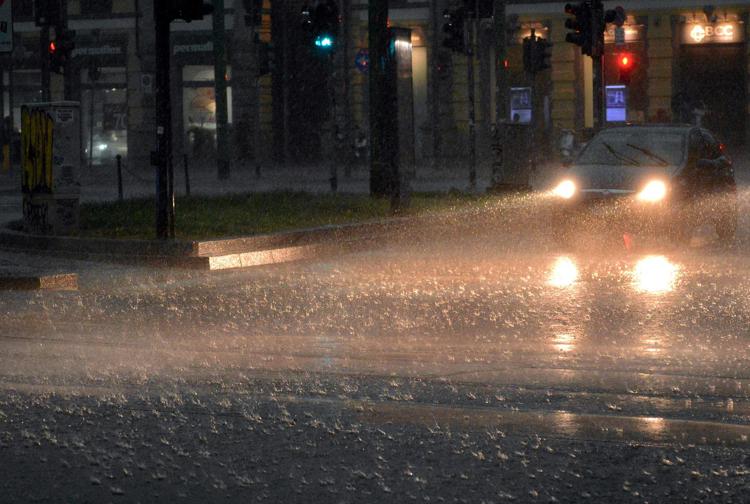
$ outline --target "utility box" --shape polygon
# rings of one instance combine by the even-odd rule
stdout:
[[[81,157],[80,102],[65,101],[22,105],[21,154],[23,205],[23,227],[26,232],[37,234],[68,235],[77,233],[79,225],[80,179]]]

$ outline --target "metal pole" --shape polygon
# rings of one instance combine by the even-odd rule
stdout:
[[[491,183],[493,187],[505,180],[504,170],[505,138],[507,132],[505,126],[508,115],[507,107],[508,103],[507,90],[507,69],[505,65],[507,56],[505,18],[505,0],[493,0],[493,29],[495,41],[495,56],[494,67],[496,83],[495,88],[495,128],[493,142],[494,159],[492,165]]]
[[[443,18],[440,12],[439,4],[439,0],[431,0],[430,5],[430,12],[431,16],[430,25],[432,33],[431,36],[431,71],[429,75],[430,97],[430,118],[432,138],[432,167],[436,169],[441,153],[441,146],[440,95],[441,86],[439,72],[438,55],[441,46],[440,41],[440,24]]]
[[[466,22],[466,27],[465,31],[467,39],[466,50],[467,63],[468,127],[468,134],[469,150],[468,154],[469,170],[469,187],[472,192],[476,190],[476,140],[475,117],[475,88],[474,65],[474,28],[476,25],[476,17],[478,16],[477,3],[475,0],[475,5],[474,18],[469,17]]]
[[[190,184],[189,171],[188,158],[187,154],[183,154],[183,160],[185,180],[185,188],[186,196],[190,196]]]
[[[89,140],[88,163],[89,173],[92,169],[93,157],[93,134],[95,125],[94,120],[95,81],[89,77],[89,83],[90,87],[89,92]],[[91,76],[91,72],[89,72],[89,76]]]
[[[598,130],[603,128],[605,124],[604,90],[603,67],[603,56],[600,54],[595,54],[592,58],[593,62],[593,82],[594,104],[596,123],[595,128]]]
[[[387,131],[389,120],[387,113],[390,108],[387,102],[388,96],[388,65],[386,61],[388,57],[388,0],[370,0],[368,4],[369,58],[369,72],[370,98],[369,102],[370,164],[370,194],[374,196],[383,196],[390,195],[393,190],[394,181],[392,179],[392,157],[389,144],[389,136],[391,132]]]
[[[157,150],[155,154],[156,176],[156,234],[159,239],[168,239],[169,223],[168,167],[171,162],[171,114],[170,91],[170,22],[166,14],[166,5],[165,0],[154,0],[155,44],[155,56],[156,70],[155,74],[156,88],[156,118]]]
[[[48,44],[49,46],[50,27],[46,23],[40,30],[40,44],[41,66],[41,78],[43,101],[47,102],[51,101],[50,69],[49,62],[49,52]]]
[[[495,122],[500,123],[505,121],[507,117],[507,72],[505,67],[506,53],[505,6],[505,0],[495,0],[494,3],[493,25],[495,38],[495,47],[496,105],[495,103],[496,113]]]
[[[224,0],[213,0],[214,9],[212,17],[213,21],[214,78],[215,86],[217,149],[217,175],[220,180],[229,179],[230,175],[229,149],[230,147],[227,136],[228,132],[227,88],[226,77],[225,31],[224,20]]]
[[[72,61],[69,58],[65,63],[63,70],[63,96],[65,100],[73,100],[73,91],[75,87],[75,84],[73,80],[73,69],[76,68]],[[60,31],[67,31],[68,27],[68,0],[61,0],[60,22]],[[60,32],[59,34],[56,27],[56,35],[60,37]]]
[[[118,196],[118,200],[121,201],[123,200],[123,192],[122,169],[122,156],[119,154],[117,154],[116,157],[117,174]]]
[[[338,90],[336,79],[336,73],[337,69],[336,64],[337,48],[338,40],[331,50],[329,58],[329,66],[327,78],[328,91],[331,98],[331,106],[328,130],[329,134],[328,145],[329,179],[331,191],[335,193],[338,187],[338,169],[337,162],[341,154],[338,146],[339,126],[336,94]]]

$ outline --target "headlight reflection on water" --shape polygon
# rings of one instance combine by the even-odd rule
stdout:
[[[648,256],[638,261],[633,272],[633,279],[636,289],[642,292],[657,294],[673,291],[678,274],[678,267],[663,256]]]
[[[559,352],[567,353],[572,351],[576,348],[575,342],[575,338],[572,334],[566,333],[561,333],[555,335],[552,341],[553,348]]]
[[[554,287],[563,288],[572,286],[577,281],[579,273],[576,265],[569,257],[562,256],[557,259],[549,275],[548,284]]]

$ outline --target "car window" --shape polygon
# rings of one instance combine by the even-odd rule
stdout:
[[[706,153],[706,141],[698,129],[692,129],[689,135],[689,155],[688,162],[693,163],[700,159],[703,159]]]
[[[685,157],[687,132],[683,130],[660,128],[619,128],[600,132],[594,137],[578,158],[577,164],[586,165],[653,166],[676,166],[681,165]]]

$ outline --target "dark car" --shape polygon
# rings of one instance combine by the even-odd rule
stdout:
[[[563,208],[563,220],[558,227],[565,238],[570,234],[572,217],[593,208],[609,210],[600,214],[623,216],[624,226],[648,224],[647,228],[665,234],[678,241],[689,240],[696,226],[706,223],[713,224],[721,242],[733,242],[737,221],[737,200],[734,170],[722,144],[706,129],[690,125],[634,125],[609,128],[601,131],[588,143],[558,182],[552,193]]]

